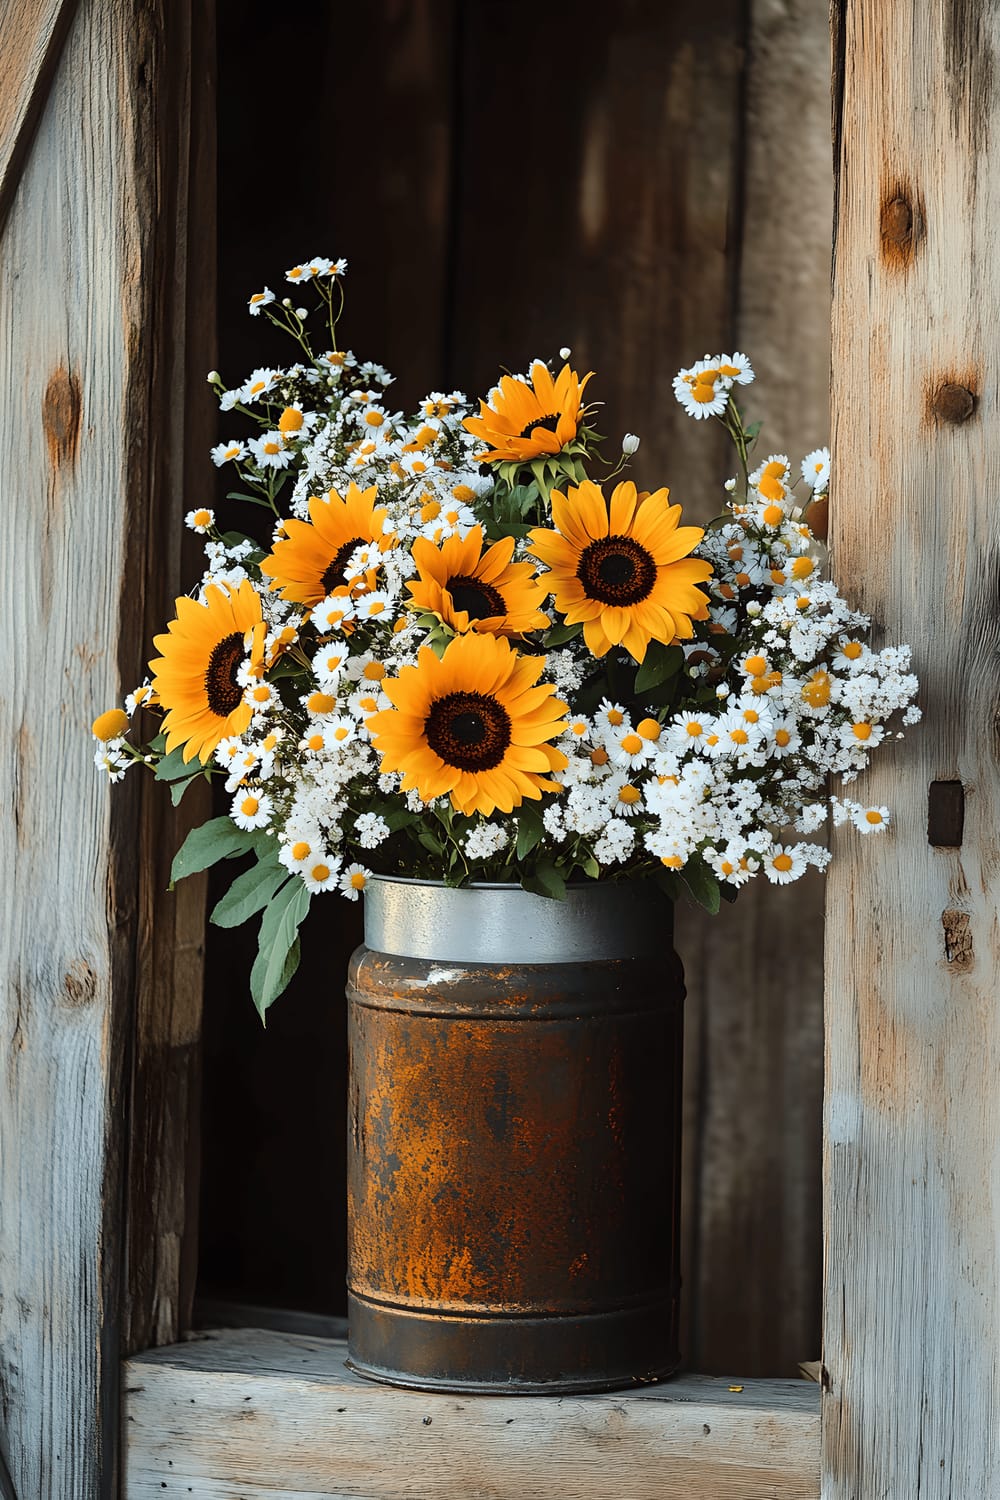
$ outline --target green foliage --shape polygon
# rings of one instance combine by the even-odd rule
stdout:
[[[260,926],[258,941],[258,953],[252,969],[250,985],[253,1001],[263,1021],[270,1005],[286,988],[298,966],[299,958],[298,930],[308,911],[311,897],[303,882],[296,877],[287,882],[267,904]]]
[[[181,879],[202,871],[224,859],[233,858],[274,842],[271,836],[239,829],[228,816],[222,816],[213,819],[190,832],[174,858],[171,869],[170,889]]]
[[[278,860],[275,851],[267,851],[252,867],[236,877],[229,889],[216,905],[209,919],[217,926],[231,928],[240,925],[266,906],[288,879],[294,878]]]

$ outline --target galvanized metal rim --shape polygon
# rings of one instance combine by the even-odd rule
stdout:
[[[370,949],[388,954],[431,961],[473,964],[585,962],[661,955],[671,942],[672,908],[668,898],[647,882],[590,882],[568,886],[565,901],[535,895],[514,884],[479,882],[459,887],[414,877],[374,876],[365,891],[365,943]]]

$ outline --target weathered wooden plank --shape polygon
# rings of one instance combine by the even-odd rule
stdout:
[[[575,1398],[463,1397],[400,1391],[361,1380],[344,1367],[344,1344],[247,1329],[136,1357],[125,1366],[126,1494],[129,1500],[168,1500],[194,1493],[204,1500],[233,1500],[250,1492],[262,1500],[363,1497],[367,1500],[476,1500],[536,1500],[555,1495],[571,1500],[605,1500],[616,1493],[634,1500],[817,1500],[819,1417],[817,1388],[805,1382],[757,1381],[731,1389],[726,1382],[693,1377],[639,1390]]]
[[[688,976],[690,1014],[695,1024],[686,1055],[689,1148],[685,1202],[690,1250],[686,1260],[691,1331],[685,1348],[701,1371],[718,1372],[735,1367],[753,1375],[794,1375],[798,1362],[818,1353],[820,1335],[823,878],[813,875],[784,890],[757,882],[714,919],[684,908],[678,914],[678,943]],[[747,409],[763,420],[766,452],[790,452],[794,461],[828,440],[832,183],[829,114],[829,18],[827,0],[751,0],[746,38],[741,211],[730,251],[738,265],[737,306],[725,340],[750,353],[759,379],[745,394]]]
[[[179,120],[167,108],[164,8],[125,0],[88,0],[76,13],[18,181],[0,247],[0,430],[5,449],[4,494],[9,497],[0,608],[9,649],[3,658],[0,852],[14,907],[0,934],[0,1203],[0,1388],[3,1394],[2,1442],[18,1500],[106,1500],[116,1488],[125,1116],[136,966],[139,787],[128,783],[113,796],[91,763],[90,720],[139,680],[148,574],[164,566],[144,524],[150,496],[167,494],[150,470],[160,412],[175,398],[154,379],[154,346],[164,315],[155,305],[166,293],[159,247],[178,232],[164,167]],[[35,53],[18,27],[42,12],[9,5],[4,17],[4,56],[27,63]]]
[[[185,546],[182,516],[204,495],[212,503],[207,452],[215,437],[216,404],[204,380],[215,361],[215,257],[204,253],[215,234],[215,6],[194,0],[170,0],[147,62],[157,85],[145,148],[153,158],[158,201],[145,285],[145,313],[153,408],[136,418],[146,440],[136,456],[144,471],[143,489],[135,495],[129,521],[126,579],[144,578],[141,594],[127,583],[122,603],[121,674],[126,687],[143,681],[153,636],[172,615],[175,597],[197,576],[203,559],[193,537]],[[171,861],[189,827],[211,815],[207,785],[191,789],[176,812],[160,786],[147,779],[142,786],[138,838],[139,889],[134,1024],[128,1148],[126,1301],[123,1337],[127,1351],[175,1341],[189,1325],[197,1268],[202,979],[206,879],[184,880],[173,894],[167,894]],[[148,402],[149,392],[136,390],[138,406]]]
[[[895,831],[860,844],[843,834],[829,884],[827,981],[826,1236],[824,1497],[930,1500],[996,1494],[1000,1447],[996,1410],[1000,1355],[1000,1060],[998,892],[1000,861],[1000,779],[997,766],[998,542],[995,495],[1000,466],[998,411],[1000,164],[992,147],[1000,127],[1000,10],[986,3],[869,5],[849,0],[836,6],[840,140],[834,292],[834,446],[838,461],[832,507],[835,571],[874,615],[885,638],[913,643],[926,721],[866,783],[865,798],[895,808]],[[961,846],[932,848],[928,842],[928,790],[935,780],[960,780],[967,794]]]
[[[77,6],[77,0],[0,0],[0,234],[3,228],[17,189],[32,137],[42,113],[54,73]]]

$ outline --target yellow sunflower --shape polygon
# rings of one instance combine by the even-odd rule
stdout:
[[[585,643],[594,656],[603,657],[613,645],[623,645],[638,663],[643,662],[650,639],[667,644],[693,636],[691,620],[707,618],[708,596],[694,586],[712,576],[711,564],[688,556],[704,535],[702,528],[678,526],[682,507],[668,504],[668,489],[659,489],[641,500],[632,481],[617,484],[608,505],[599,486],[587,480],[564,495],[554,490],[551,497],[555,531],[536,529],[529,534],[529,550],[552,570],[545,580],[568,624],[583,622]]]
[[[531,383],[503,375],[490,403],[480,401],[480,416],[467,418],[463,424],[468,431],[488,445],[488,450],[476,456],[481,461],[526,461],[556,454],[576,437],[579,424],[582,392],[592,374],[582,379],[566,364],[554,380],[546,365],[538,359],[531,367]]]
[[[515,542],[513,537],[504,538],[483,551],[483,530],[478,526],[471,529],[464,539],[454,533],[439,548],[425,538],[416,538],[411,551],[419,573],[418,580],[407,583],[415,605],[437,614],[458,633],[472,630],[497,635],[521,634],[548,626],[549,619],[539,608],[546,595],[530,562],[511,563]]]
[[[261,572],[272,580],[270,588],[279,590],[283,599],[312,606],[331,594],[349,594],[351,590],[344,576],[344,569],[355,548],[364,543],[376,543],[382,552],[393,545],[395,538],[382,534],[387,510],[375,507],[376,486],[362,490],[352,481],[344,499],[332,488],[325,497],[313,497],[309,503],[309,522],[292,518],[284,523],[286,536],[261,563]]]
[[[244,579],[237,588],[208,585],[203,604],[185,596],[176,600],[177,618],[169,623],[167,633],[154,637],[154,644],[162,655],[149,663],[154,690],[165,713],[163,725],[168,753],[183,744],[183,760],[205,759],[226,736],[240,734],[249,724],[252,710],[237,679],[238,670],[249,656],[252,670],[261,670],[265,631],[260,598],[250,582]]]
[[[416,666],[403,667],[398,678],[383,680],[382,687],[394,705],[366,720],[384,772],[402,771],[404,792],[414,788],[424,801],[448,794],[457,812],[489,814],[498,809],[507,814],[526,798],[539,799],[544,791],[559,791],[559,785],[545,777],[567,765],[567,757],[551,743],[565,728],[566,704],[555,697],[552,684],[537,684],[545,658],[520,656],[504,638],[471,633],[454,637],[440,659],[428,646],[421,649]]]

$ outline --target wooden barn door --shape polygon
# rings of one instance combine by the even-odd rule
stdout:
[[[6,903],[0,939],[0,1492],[13,1500],[92,1500],[115,1493],[122,1287],[126,1256],[127,1116],[141,1149],[140,1216],[131,1221],[132,1342],[176,1336],[183,1281],[184,1209],[181,1184],[200,991],[198,891],[163,899],[166,853],[179,831],[136,773],[113,795],[92,764],[89,722],[140,681],[150,625],[163,618],[179,573],[187,369],[207,369],[214,260],[209,251],[191,271],[187,237],[213,202],[212,135],[192,133],[192,103],[212,98],[192,0],[3,0],[0,4],[0,371],[4,531],[0,606],[3,616],[0,845]]]

